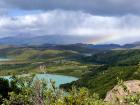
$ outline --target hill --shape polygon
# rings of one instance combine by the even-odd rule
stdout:
[[[73,85],[79,87],[85,87],[89,88],[92,92],[94,92],[98,93],[101,97],[105,97],[106,93],[110,90],[117,84],[118,80],[118,78],[124,80],[124,81],[137,79],[138,81],[140,78],[140,70],[138,69],[138,65],[140,61],[140,50],[127,50],[123,51],[113,51],[101,52],[90,57],[85,57],[80,61],[84,62],[98,65],[99,66],[88,68],[91,69],[78,80],[75,82],[63,85],[60,86],[66,89],[70,89],[68,88]]]
[[[13,75],[14,72],[14,74],[37,73],[42,73],[42,71],[40,69],[41,66],[44,66],[45,68],[43,72],[53,73],[57,74],[68,75],[79,77],[88,71],[88,66],[91,64],[84,64],[79,62],[79,61],[83,55],[84,56],[82,53],[76,51],[70,50],[59,50],[39,48],[23,47],[9,47],[11,48],[0,49],[0,57],[7,57],[11,59],[10,61],[2,62],[0,62],[0,75]]]

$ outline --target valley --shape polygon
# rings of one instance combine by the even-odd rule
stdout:
[[[140,105],[140,0],[0,0],[0,105]]]
[[[73,45],[66,45],[70,47],[59,46],[55,46],[55,49],[51,47],[43,47],[32,46],[20,47],[11,47],[0,49],[0,54],[2,58],[0,62],[0,76],[10,76],[28,74],[32,74],[43,75],[38,78],[44,77],[42,78],[47,78],[47,75],[51,75],[53,77],[50,79],[54,79],[56,82],[56,84],[60,83],[59,86],[65,90],[66,91],[67,91],[71,90],[73,86],[77,88],[80,88],[85,87],[90,90],[91,93],[96,93],[98,94],[100,98],[105,98],[106,95],[108,91],[112,89],[118,82],[120,80],[126,81],[131,80],[140,80],[140,71],[139,67],[140,57],[140,50],[138,49],[115,50],[101,50],[93,48],[89,48],[89,46],[81,44],[77,44]],[[70,75],[74,78],[78,78],[78,80],[76,79],[68,80],[67,82],[63,82],[64,79],[59,81],[55,75],[61,76],[62,75],[67,77],[65,78],[69,78]]]

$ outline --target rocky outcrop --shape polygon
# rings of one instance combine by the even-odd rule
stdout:
[[[122,105],[127,105],[125,98],[129,95],[132,94],[139,94],[140,92],[140,80],[133,80],[124,82],[123,83],[116,86],[110,91],[107,93],[105,100],[106,102],[110,102],[110,103],[114,104],[118,103]]]

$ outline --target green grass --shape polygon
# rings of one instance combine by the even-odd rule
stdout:
[[[76,59],[80,56],[78,52],[74,51],[56,50],[40,50],[32,48],[14,48],[12,49],[0,50],[0,53],[5,53],[7,57],[8,56],[9,56],[13,58],[11,61],[4,62],[0,62],[0,75],[5,75],[13,73],[18,74],[20,73],[41,72],[39,67],[43,64],[38,64],[41,62],[47,66],[46,69],[47,72],[61,74],[65,74],[69,75],[80,76],[81,74],[80,70],[87,69],[85,68],[87,67],[82,64],[76,64],[76,60],[74,63],[70,63],[72,59]]]
[[[67,61],[59,64],[56,64],[49,66],[46,68],[47,72],[52,73],[59,74],[68,75],[80,77],[81,76],[84,74],[86,73],[84,72],[88,72],[88,66],[90,66],[86,64],[82,64],[78,62]]]
[[[35,69],[39,66],[37,65],[35,65],[26,63],[27,64],[6,64],[0,65],[0,74],[1,76],[6,75],[20,74],[34,73],[33,72],[35,73]]]

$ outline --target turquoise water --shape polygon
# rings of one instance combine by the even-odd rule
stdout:
[[[10,61],[10,59],[9,58],[1,57],[0,56],[0,61]]]
[[[54,82],[57,84],[54,84],[58,87],[62,84],[69,83],[73,81],[76,81],[78,78],[70,76],[59,75],[51,74],[37,74],[34,79],[34,80],[39,79],[40,80],[44,80],[48,82],[48,84],[50,80],[56,81]],[[9,61],[12,60],[4,57],[0,57],[0,61]],[[12,76],[1,76],[1,77],[6,79],[11,80],[10,77]],[[30,76],[28,75],[24,74],[26,75],[22,74],[24,75],[19,75],[26,78],[26,76]]]
[[[34,78],[34,80],[43,80],[47,82],[48,84],[50,81],[51,80],[55,81],[55,86],[58,87],[62,84],[69,83],[73,81],[79,80],[78,79],[78,78],[70,76],[59,75],[51,74],[37,74]],[[9,81],[11,76],[1,76],[5,78],[5,79],[9,79]],[[19,76],[24,76],[26,79],[26,76],[29,76],[27,75],[21,75]]]
[[[34,79],[45,80],[49,83],[50,80],[56,81],[55,82],[56,87],[58,87],[62,84],[69,83],[73,81],[76,81],[78,78],[70,76],[59,75],[51,74],[38,74],[34,77],[36,78]]]
[[[62,84],[69,83],[73,81],[76,81],[78,78],[70,76],[59,75],[51,74],[37,74],[34,79],[34,80],[39,79],[40,80],[44,80],[48,82],[48,84],[50,80],[56,81],[54,82],[57,84],[54,84],[58,87]],[[0,61],[7,61],[12,60],[7,58],[2,57],[0,57]],[[6,79],[11,80],[10,77],[12,76],[1,76],[1,77]],[[24,75],[19,75],[26,78],[26,76],[30,76],[28,75],[24,74],[26,75],[22,74]]]

